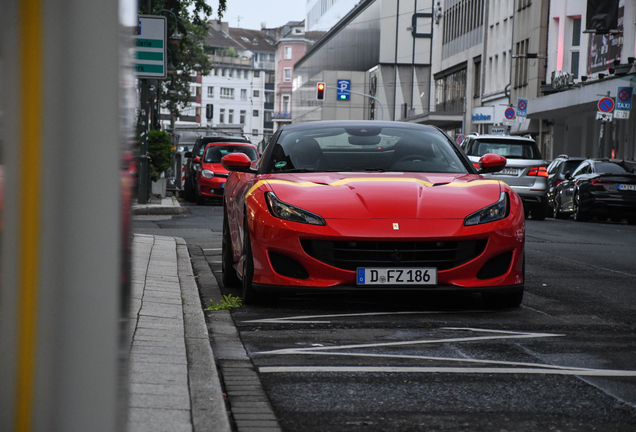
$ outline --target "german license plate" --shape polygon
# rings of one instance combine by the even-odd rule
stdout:
[[[504,169],[498,172],[497,172],[493,174],[508,175],[518,176],[519,174],[519,169],[513,168],[504,168]]]
[[[624,191],[628,190],[631,191],[636,191],[636,184],[619,184],[618,187],[619,190]]]
[[[437,269],[430,267],[420,267],[416,268],[357,268],[357,286],[382,285],[418,286],[423,285],[437,285]]]

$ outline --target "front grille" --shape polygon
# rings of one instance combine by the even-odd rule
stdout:
[[[458,266],[480,255],[485,248],[487,240],[456,241],[341,241],[301,240],[302,247],[308,255],[320,261],[335,267],[346,270],[355,270],[359,267],[435,267],[439,270],[447,270]]]

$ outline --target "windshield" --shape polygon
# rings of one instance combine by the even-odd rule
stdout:
[[[488,153],[500,155],[512,159],[543,159],[536,145],[533,141],[496,139],[497,140],[480,140],[482,139],[476,141],[471,150],[471,155],[478,156],[482,156]]]
[[[206,149],[204,160],[205,163],[220,163],[223,156],[233,153],[238,152],[246,154],[252,161],[256,161],[258,157],[256,151],[253,147],[246,146],[226,145],[217,145],[215,146],[211,146]]]
[[[617,164],[609,162],[597,162],[595,165],[595,171],[598,173],[604,173],[621,174],[627,172],[623,167]]]
[[[299,172],[353,172],[376,171],[450,173],[467,173],[468,170],[445,135],[435,130],[418,130],[396,127],[346,126],[283,132],[269,153],[269,157],[264,166],[264,173]]]

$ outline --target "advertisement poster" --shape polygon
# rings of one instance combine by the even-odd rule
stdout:
[[[613,60],[620,60],[623,43],[623,35],[622,37],[623,25],[624,7],[620,6],[618,13],[618,31],[621,33],[609,34],[590,34],[590,42],[589,44],[590,50],[588,58],[588,74],[602,72],[613,66]]]

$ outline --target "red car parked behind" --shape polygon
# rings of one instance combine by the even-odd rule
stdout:
[[[221,164],[221,158],[226,155],[239,152],[247,155],[254,164],[258,159],[258,152],[256,146],[246,143],[232,143],[217,142],[207,144],[198,168],[196,182],[196,201],[198,205],[204,204],[206,198],[219,198],[223,197],[225,183],[229,173]]]

